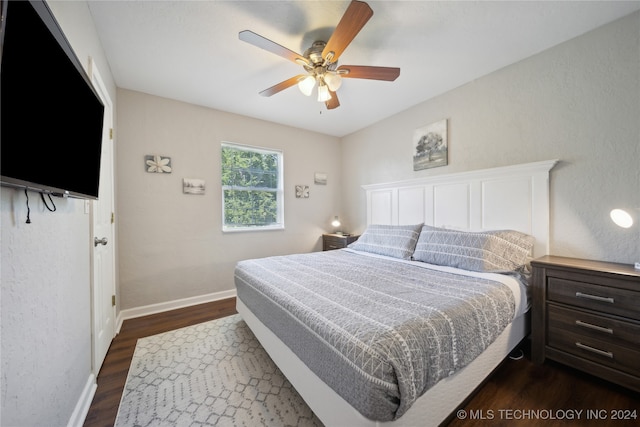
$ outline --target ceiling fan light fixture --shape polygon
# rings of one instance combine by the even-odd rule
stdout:
[[[324,76],[324,80],[328,87],[330,91],[336,92],[340,87],[342,83],[342,77],[338,74],[334,72],[330,71],[327,71]]]
[[[318,99],[317,97],[318,102],[325,102],[331,99],[331,96],[329,92],[329,88],[326,85],[322,84],[318,86]]]
[[[262,96],[269,97],[297,84],[303,95],[311,96],[316,85],[318,86],[318,102],[324,102],[327,110],[332,110],[340,106],[337,91],[341,86],[342,78],[393,81],[400,75],[400,68],[387,67],[352,65],[337,65],[342,54],[373,15],[373,10],[364,0],[352,0],[334,30],[327,41],[316,40],[302,55],[249,30],[239,31],[239,39],[302,66],[305,72],[289,78],[258,93]]]
[[[304,95],[309,96],[310,96],[312,92],[315,85],[315,79],[313,76],[309,75],[299,80],[301,81],[298,82],[298,86],[300,90]]]

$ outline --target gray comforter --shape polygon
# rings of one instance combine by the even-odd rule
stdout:
[[[367,418],[383,421],[397,419],[431,386],[468,364],[488,346],[513,319],[515,304],[512,291],[504,284],[484,279],[431,270],[392,260],[366,256],[343,250],[240,261],[236,267],[235,276],[238,298],[298,356],[319,377]]]

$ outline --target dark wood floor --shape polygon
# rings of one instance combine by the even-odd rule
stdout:
[[[542,426],[546,427],[567,426],[595,426],[599,427],[618,426],[640,426],[640,394],[552,361],[546,361],[542,366],[531,363],[529,341],[520,344],[525,356],[520,360],[506,360],[464,406],[459,418],[456,413],[452,414],[448,427],[505,426]]]
[[[235,314],[235,298],[223,300],[124,321],[119,334],[114,339],[109,349],[97,380],[98,387],[84,424],[85,427],[113,427],[131,361],[135,348],[137,339]]]
[[[551,362],[538,366],[530,362],[527,342],[522,345],[525,358],[505,361],[478,391],[463,407],[458,417],[454,413],[447,427],[502,426],[543,426],[548,427],[573,425],[580,426],[614,427],[640,425],[640,395],[602,380],[584,374],[565,366]],[[97,379],[98,387],[84,426],[89,427],[102,427],[113,426],[137,339],[148,336],[235,314],[235,298],[124,321],[120,332],[113,341]],[[617,416],[636,417],[629,420],[613,419]]]

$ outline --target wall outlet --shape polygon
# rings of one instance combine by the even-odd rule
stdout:
[[[634,268],[640,270],[640,262],[635,262]]]

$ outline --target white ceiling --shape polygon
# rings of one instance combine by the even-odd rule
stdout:
[[[259,96],[260,91],[302,72],[302,67],[238,39],[238,32],[248,29],[301,54],[316,40],[327,40],[348,6],[348,1],[104,1],[89,0],[89,6],[117,86],[146,93],[336,136],[344,136],[426,100],[640,9],[640,1],[473,1],[368,1],[375,14],[341,56],[339,64],[401,67],[401,74],[395,82],[345,79],[338,93],[341,107],[329,111],[313,97],[306,97],[294,86],[271,97]]]

